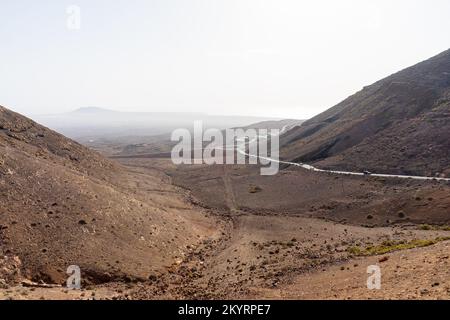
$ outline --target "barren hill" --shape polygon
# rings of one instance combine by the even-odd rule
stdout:
[[[246,130],[249,129],[268,129],[266,130],[275,129],[280,129],[286,128],[285,130],[289,128],[292,128],[296,126],[300,126],[304,121],[305,120],[289,119],[285,119],[281,120],[264,121],[256,123],[244,127],[242,128]]]
[[[185,255],[189,246],[198,244],[203,238],[212,234],[211,223],[198,209],[194,209],[185,195],[170,184],[170,178],[155,170],[139,168],[131,171],[111,161],[71,140],[3,107],[0,108],[0,255],[5,258],[0,259],[0,266],[9,264],[4,260],[14,261],[14,268],[9,275],[0,274],[0,278],[19,281],[21,277],[36,281],[63,283],[67,277],[66,270],[69,265],[80,265],[84,280],[96,283],[122,278],[130,279],[144,278],[161,273]]]
[[[304,123],[301,127],[296,128],[284,135],[282,142],[285,146],[282,155],[286,159],[302,162],[313,163],[323,168],[350,170],[368,170],[383,173],[427,175],[427,176],[442,175],[450,176],[450,49],[439,55],[392,75],[369,86],[328,110]]]

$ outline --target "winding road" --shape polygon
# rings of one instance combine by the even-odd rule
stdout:
[[[320,169],[308,164],[291,162],[252,154],[246,153],[246,146],[245,141],[244,143],[236,146],[236,150],[241,154],[254,158],[262,159],[276,163],[290,165],[300,167],[304,169],[316,172],[328,173],[335,174],[343,175],[360,176],[368,176],[388,178],[412,179],[417,180],[424,180],[443,181],[450,182],[450,178],[431,177],[423,176],[399,175],[388,174],[372,173],[369,174],[362,172],[341,171]],[[278,136],[287,131],[288,126],[284,126],[278,134]],[[256,138],[248,142],[248,144],[254,143],[258,140]],[[258,136],[258,138],[268,139],[268,136]],[[227,145],[223,150],[228,150],[230,149]],[[272,136],[277,136],[272,134],[268,134]]]

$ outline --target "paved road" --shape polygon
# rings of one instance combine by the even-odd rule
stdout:
[[[370,176],[388,178],[412,179],[417,180],[422,180],[445,181],[450,182],[450,178],[444,178],[421,176],[399,175],[386,174],[382,174],[376,173],[366,174],[362,172],[339,171],[331,170],[325,170],[317,168],[311,165],[286,161],[250,154],[246,152],[245,143],[243,144],[237,145],[237,151],[242,154],[250,157],[263,159],[266,160],[281,164],[285,164],[300,167],[304,169],[316,172],[329,173],[342,175],[365,176]],[[278,135],[280,135],[287,130],[287,126],[284,126],[280,131]],[[254,139],[247,144],[250,144],[257,141]],[[267,139],[267,137],[258,136],[261,138]],[[227,145],[224,149],[230,149]],[[269,134],[273,137],[275,135]]]
[[[331,170],[325,170],[317,168],[311,165],[286,161],[279,160],[268,157],[264,157],[250,154],[239,148],[238,147],[237,151],[242,154],[246,155],[250,157],[259,158],[277,163],[291,165],[300,167],[304,169],[310,170],[316,172],[328,173],[344,175],[365,176],[369,176],[389,178],[397,178],[408,179],[423,180],[446,181],[450,181],[450,178],[443,178],[420,176],[399,175],[383,174],[371,173],[371,175],[360,172],[339,171]]]

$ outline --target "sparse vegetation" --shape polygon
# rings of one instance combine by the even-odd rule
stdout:
[[[435,225],[423,224],[419,226],[419,230],[425,230],[442,231],[450,231],[450,226],[446,225],[441,226],[439,225]]]
[[[263,190],[258,186],[253,186],[255,185],[249,187],[249,193],[253,193],[252,194],[261,192]]]
[[[401,250],[411,249],[419,247],[425,247],[436,244],[438,242],[450,240],[450,237],[439,237],[434,239],[415,239],[408,242],[404,241],[390,241],[388,240],[383,242],[379,245],[372,246],[368,246],[364,248],[359,246],[353,246],[348,248],[347,251],[349,254],[357,256],[364,256],[379,255]]]

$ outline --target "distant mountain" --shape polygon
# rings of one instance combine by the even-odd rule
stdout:
[[[107,109],[103,108],[95,107],[81,107],[83,108],[79,108],[71,112],[73,114],[84,114],[101,113],[117,113],[117,111]]]
[[[104,138],[120,138],[132,136],[152,136],[165,134],[169,134],[174,130],[180,128],[185,128],[189,129],[193,128],[194,121],[201,120],[207,128],[214,128],[221,129],[245,126],[257,122],[278,119],[259,117],[210,115],[202,113],[183,113],[161,112],[124,112],[116,111],[95,107],[85,107],[68,113],[49,115],[39,115],[33,116],[33,119],[54,130],[78,141],[87,141],[91,139]]]
[[[368,170],[376,172],[402,174],[415,174],[431,176],[438,175],[450,175],[450,49],[439,55],[392,75],[369,86],[328,110],[304,123],[301,127],[293,129],[282,137],[283,149],[281,154],[284,158],[298,162],[312,163],[323,168],[350,170]]]

